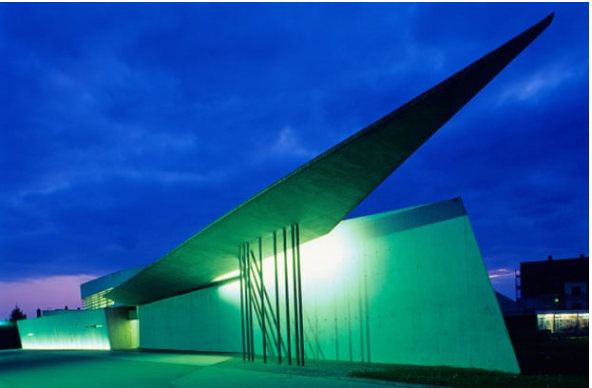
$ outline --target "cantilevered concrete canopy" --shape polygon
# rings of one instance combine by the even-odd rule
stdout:
[[[193,236],[159,260],[112,291],[107,297],[128,304],[143,304],[207,286],[216,278],[238,268],[238,247],[242,244],[271,235],[275,231],[295,223],[299,224],[301,243],[325,235],[488,83],[543,31],[547,28],[553,18],[552,14],[529,29],[447,79],[294,171],[246,201]]]

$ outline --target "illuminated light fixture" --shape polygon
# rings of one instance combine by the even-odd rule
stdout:
[[[212,280],[212,282],[219,282],[239,277],[239,270],[236,270],[229,273],[219,276]]]
[[[86,328],[101,328],[104,326],[101,324],[95,324],[93,325],[88,325],[84,327]]]
[[[27,336],[30,337],[34,336],[34,333],[27,333]]]

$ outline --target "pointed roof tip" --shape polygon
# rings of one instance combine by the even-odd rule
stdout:
[[[554,11],[549,14],[549,15],[545,17],[537,23],[532,26],[529,30],[537,30],[540,32],[539,33],[543,31],[550,25],[553,20],[555,16],[555,12]]]
[[[555,16],[555,12],[553,12],[521,33],[508,41],[506,43],[482,58],[483,59],[493,56],[498,56],[500,51],[507,50],[510,46],[514,46],[514,50],[518,48],[518,51],[511,55],[515,57],[524,49],[530,45],[535,40],[548,28]]]
[[[537,23],[532,26],[529,30],[538,30],[539,32],[538,31],[539,34],[547,28],[552,22],[555,16],[555,12],[554,11],[549,14],[549,15],[545,17]]]
[[[540,23],[545,22],[547,26],[552,22],[555,16],[555,11],[553,11],[546,17]]]

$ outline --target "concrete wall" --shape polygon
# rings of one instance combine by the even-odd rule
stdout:
[[[409,210],[354,220],[346,223],[330,237],[335,245],[342,240],[345,248],[340,257],[330,257],[323,260],[335,260],[341,265],[325,270],[326,281],[317,273],[320,259],[302,261],[307,357],[353,361],[439,366],[467,367],[514,372],[520,372],[499,308],[468,219],[459,199]],[[356,236],[364,236],[362,245],[350,243]],[[316,282],[308,281],[316,274]]]
[[[147,349],[163,349],[232,352],[242,352],[241,337],[240,309],[237,300],[228,300],[225,295],[226,287],[211,287],[206,289],[145,305],[139,306],[140,330],[140,347]],[[233,292],[230,297],[236,298]]]
[[[99,349],[106,350],[110,349],[109,337],[107,323],[104,310],[73,310],[69,313],[55,315],[32,319],[17,321],[20,336],[23,349]]]
[[[84,310],[74,310],[70,312],[38,318],[17,321],[21,341],[23,349],[85,349],[90,350],[133,349],[138,347],[138,320],[129,320],[129,310],[124,308],[113,309]]]
[[[458,199],[429,205],[344,221],[329,235],[302,246],[302,283],[306,358],[349,361],[480,368],[517,373],[519,369],[497,302],[462,202]],[[140,306],[140,344],[141,348],[240,352],[242,348],[240,326],[239,281]],[[273,259],[264,264],[265,283],[271,299],[275,301]],[[281,331],[285,346],[287,328],[285,322],[283,276],[279,278]],[[257,354],[262,354],[262,336],[257,329],[254,334]],[[279,274],[285,271],[280,259]]]
[[[134,313],[136,312],[125,308],[120,308],[114,309],[110,308],[105,310],[111,347],[112,350],[125,349],[137,349],[139,346],[139,319],[130,319],[130,312]]]

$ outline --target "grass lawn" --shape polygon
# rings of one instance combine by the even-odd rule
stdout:
[[[588,376],[566,375],[541,375],[537,376],[521,375],[515,375],[485,371],[476,369],[463,369],[443,367],[390,366],[381,371],[353,372],[351,376],[384,380],[401,382],[418,383],[430,385],[438,385],[450,387],[465,388],[504,387],[546,387],[550,388],[559,387],[588,387]]]
[[[588,338],[577,339],[547,339],[514,343],[522,374],[516,375],[492,372],[475,369],[464,369],[444,367],[394,366],[385,366],[383,370],[353,372],[351,376],[392,381],[416,383],[462,388],[507,387],[575,387],[589,387],[588,364]]]
[[[583,375],[588,376],[589,366],[589,337],[582,337],[580,338],[551,338],[527,341],[514,341],[513,345],[519,362],[522,373],[526,375]]]

